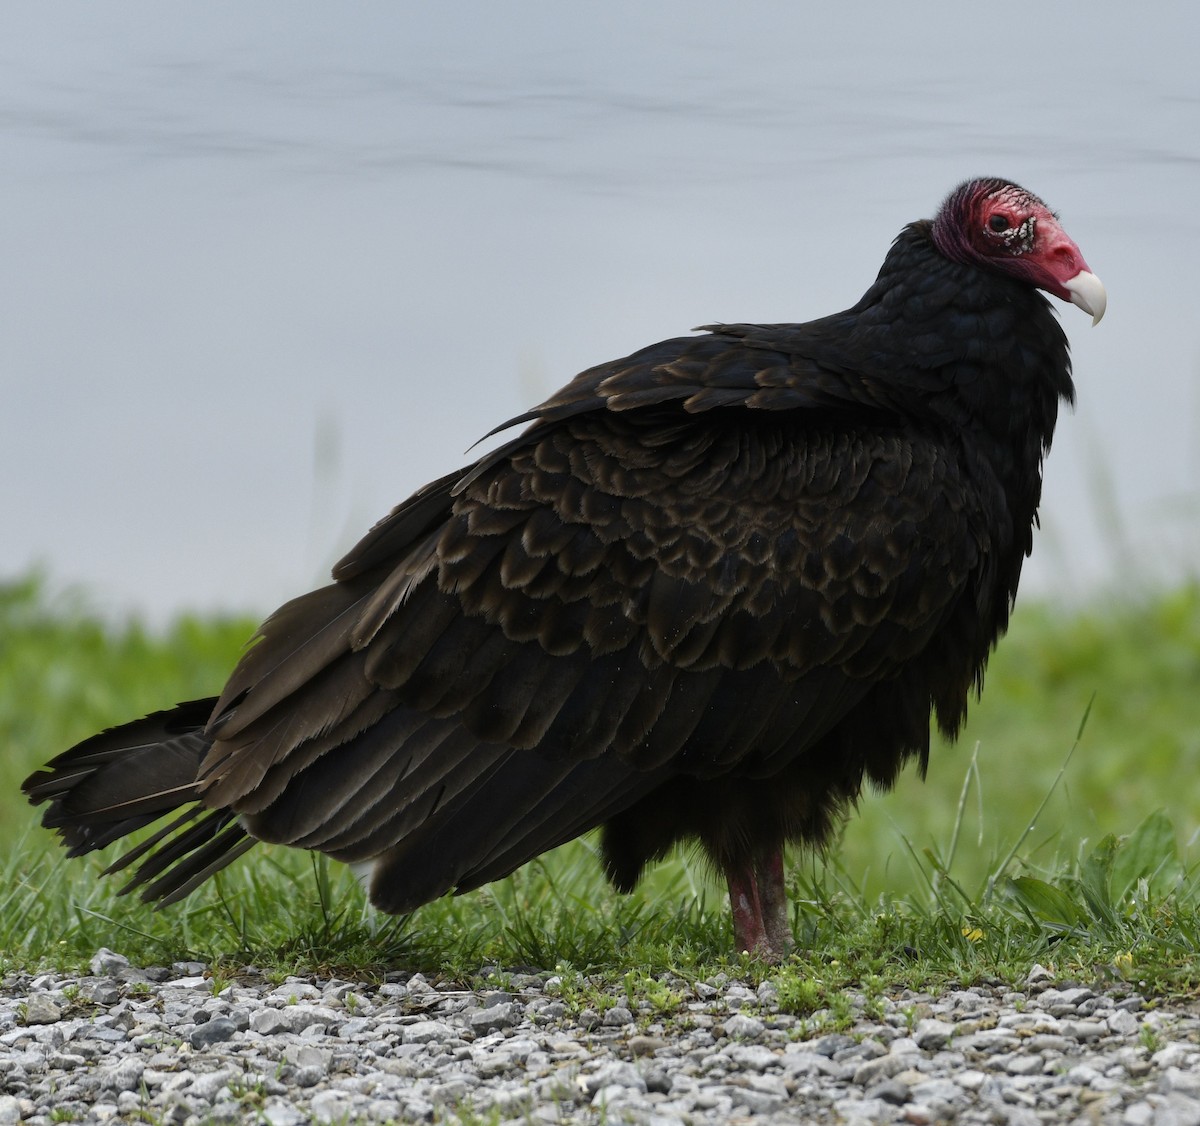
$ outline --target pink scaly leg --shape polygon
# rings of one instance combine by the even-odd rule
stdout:
[[[755,871],[751,865],[738,868],[727,868],[726,872],[733,922],[735,948],[736,952],[751,952],[765,950],[770,946],[763,919]]]
[[[755,868],[763,928],[772,959],[780,960],[788,955],[795,945],[789,918],[789,906],[786,893],[782,846],[777,848],[758,860]]]

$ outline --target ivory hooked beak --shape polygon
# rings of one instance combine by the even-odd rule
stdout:
[[[1105,313],[1107,300],[1106,291],[1100,279],[1093,273],[1084,269],[1074,277],[1062,284],[1070,294],[1071,302],[1093,317],[1093,326],[1099,323]]]

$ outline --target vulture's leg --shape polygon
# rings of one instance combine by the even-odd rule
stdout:
[[[734,930],[735,948],[738,952],[750,952],[770,961],[779,961],[787,956],[794,944],[788,919],[788,907],[784,883],[782,849],[778,848],[755,861],[726,868]]]
[[[740,952],[766,951],[769,945],[763,918],[755,869],[751,863],[740,866],[726,868],[726,875],[729,891],[734,933],[735,951]]]
[[[777,847],[759,860],[755,869],[763,927],[768,945],[774,957],[783,958],[792,950],[794,943],[789,917],[789,907],[786,893],[783,854],[782,847]]]

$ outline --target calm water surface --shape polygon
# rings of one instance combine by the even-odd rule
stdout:
[[[1110,290],[1109,316],[1095,331],[1076,309],[1062,310],[1075,358],[1080,407],[1064,419],[1048,466],[1043,525],[1027,584],[1053,597],[1124,583],[1131,567],[1164,579],[1196,571],[1200,416],[1200,82],[1195,65],[1196,9],[1161,4],[1132,16],[1094,4],[1057,3],[1005,24],[987,9],[923,0],[868,19],[850,10],[809,15],[802,6],[608,3],[590,12],[534,3],[387,6],[205,5],[202,10],[58,5],[11,10],[0,54],[0,308],[0,580],[42,563],[56,581],[84,583],[101,607],[162,618],[182,608],[266,610],[312,584],[363,529],[423,482],[456,466],[473,440],[591,364],[712,320],[804,320],[851,304],[872,280],[890,240],[906,221],[929,214],[956,181],[978,173],[1011,176],[1048,199]]]

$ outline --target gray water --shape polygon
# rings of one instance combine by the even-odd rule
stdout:
[[[1195,6],[1059,3],[1018,10],[937,1],[809,11],[806,5],[612,2],[591,6],[515,3],[9,6],[0,49],[0,580],[42,564],[56,583],[83,583],[101,608],[161,619],[182,608],[264,610],[312,585],[368,525],[425,481],[462,463],[469,443],[590,365],[711,320],[803,320],[847,306],[871,281],[891,239],[906,221],[930,214],[955,182],[977,173],[1010,176],[1049,200],[1109,291],[1109,315],[1096,330],[1075,308],[1061,310],[1075,356],[1080,408],[1064,418],[1048,466],[1043,525],[1026,585],[1052,598],[1125,585],[1131,571],[1167,581],[1195,571],[1200,474],[1197,383],[1200,372],[1200,87]]]

